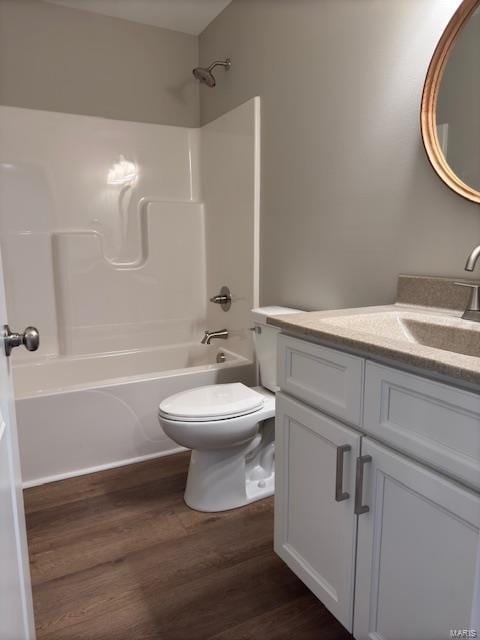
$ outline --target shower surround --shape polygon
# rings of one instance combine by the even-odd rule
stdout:
[[[24,482],[31,484],[172,452],[174,445],[159,428],[156,415],[159,402],[167,395],[193,386],[231,380],[253,382],[254,372],[249,312],[258,302],[259,164],[260,99],[255,98],[200,129],[145,124],[0,106],[0,224],[10,326],[18,329],[33,323],[41,332],[41,348],[35,355],[16,350],[13,361]],[[215,363],[219,347],[203,348],[199,343],[204,330],[227,327],[231,337],[219,346],[227,355],[225,363]],[[225,284],[231,288],[234,302],[228,314],[207,301]]]

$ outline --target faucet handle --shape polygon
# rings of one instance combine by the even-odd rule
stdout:
[[[479,284],[463,282],[454,282],[454,284],[458,286],[469,287],[475,289],[479,289],[480,287],[480,282]]]
[[[469,303],[466,310],[469,311],[480,311],[480,294],[479,292],[480,288],[480,284],[469,283],[463,282],[455,282],[454,284],[458,286],[467,287],[471,289],[471,295]]]
[[[227,311],[231,308],[232,300],[230,289],[226,286],[222,286],[219,293],[208,300],[214,303],[220,305],[223,311]]]

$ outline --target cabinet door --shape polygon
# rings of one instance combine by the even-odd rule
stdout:
[[[359,455],[361,435],[355,431],[280,393],[277,397],[276,412],[276,482],[275,505],[275,551],[348,630],[352,629],[356,519],[353,506],[355,458]]]
[[[371,461],[364,465],[363,486],[363,502],[369,506],[369,511],[360,515],[358,521],[357,571],[356,577],[354,635],[359,640],[441,640],[450,638],[450,630],[469,629],[470,622],[480,521],[480,497],[450,480],[372,441],[365,437],[362,442],[362,456],[371,456]]]

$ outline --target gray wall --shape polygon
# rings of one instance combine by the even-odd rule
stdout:
[[[34,0],[0,0],[0,104],[14,106],[137,121],[176,125],[197,126],[199,113],[198,87],[190,72],[198,60],[198,38],[194,36]]]
[[[419,128],[419,107],[425,73],[436,42],[459,0],[234,0],[200,36],[200,59],[202,63],[229,54],[234,64],[228,73],[219,72],[216,89],[201,89],[201,118],[204,123],[255,95],[262,97],[262,248],[261,303],[278,303],[307,308],[329,308],[391,302],[398,272],[462,276],[464,261],[473,244],[480,242],[480,208],[451,192],[432,171],[422,146]]]

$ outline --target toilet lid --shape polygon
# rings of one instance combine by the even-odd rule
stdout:
[[[264,405],[264,399],[262,395],[241,383],[232,383],[230,384],[219,384],[200,387],[181,392],[170,396],[160,403],[159,414],[168,419],[183,421],[208,421],[226,419],[241,416],[256,411]]]

